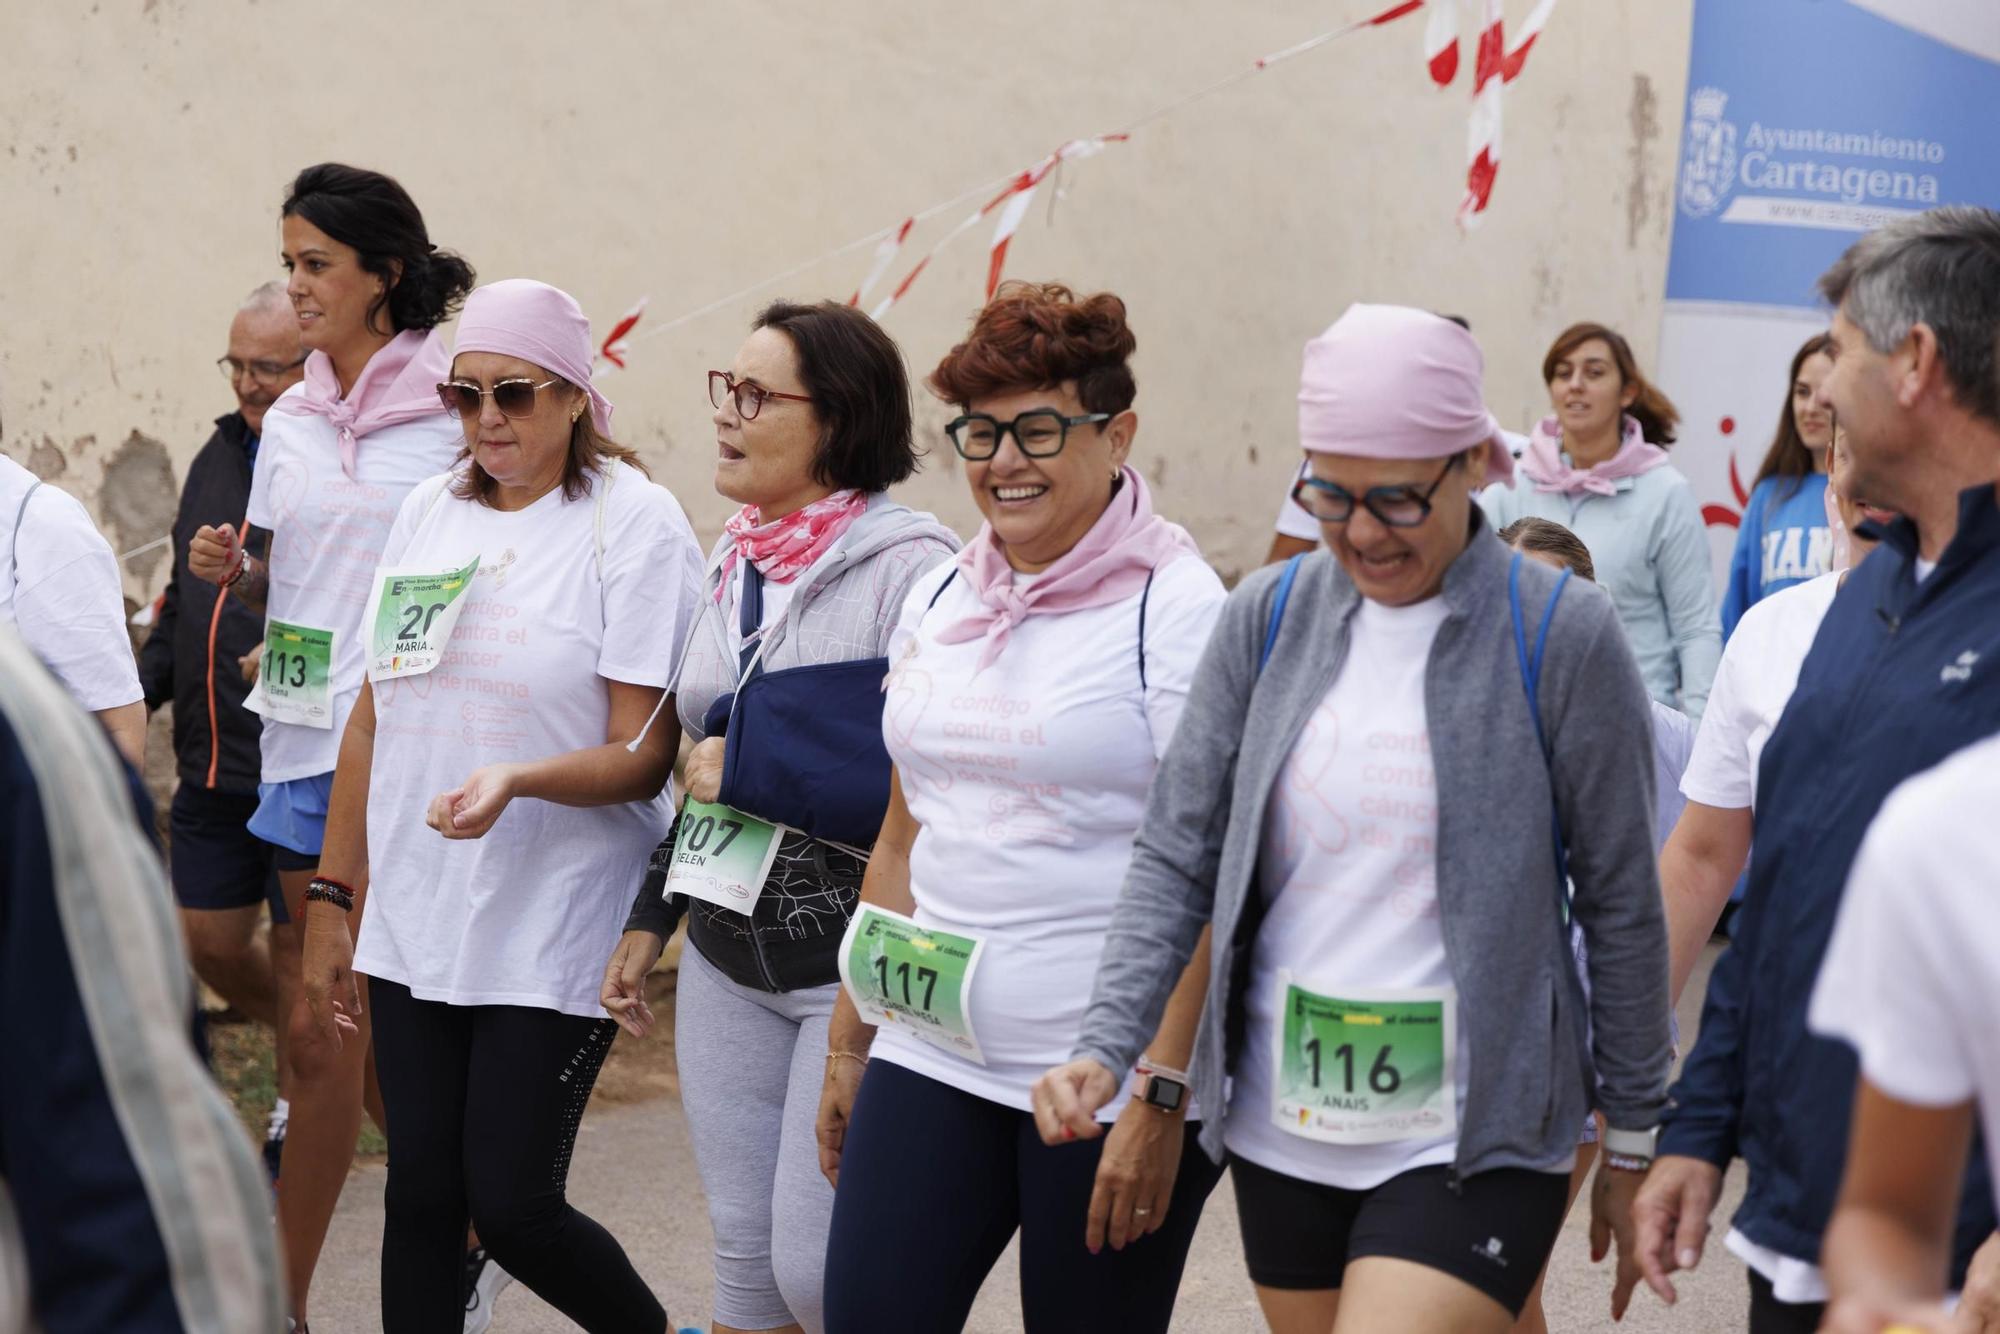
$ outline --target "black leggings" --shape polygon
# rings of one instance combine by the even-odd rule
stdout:
[[[376,1065],[388,1126],[389,1154],[381,1269],[382,1327],[386,1334],[428,1334],[460,1328],[464,1320],[463,1265],[468,1219],[493,1258],[542,1299],[591,1334],[663,1334],[666,1314],[612,1236],[565,1201],[566,1179],[578,1123],[616,1029],[612,1021],[515,1006],[459,1006],[415,999],[407,987],[377,978],[369,984]]]
[[[1032,1334],[1056,1331],[1166,1331],[1200,1209],[1222,1171],[1195,1143],[1199,1126],[1189,1124],[1167,1218],[1160,1230],[1115,1252],[1108,1244],[1095,1256],[1084,1246],[1088,1209],[1104,1139],[1048,1148],[1040,1141],[1032,1115],[967,1093],[883,1060],[867,1067],[843,1147],[824,1280],[826,1334],[856,1334],[891,1329],[924,1334],[962,1329],[979,1289],[1018,1227],[1022,1326]]]

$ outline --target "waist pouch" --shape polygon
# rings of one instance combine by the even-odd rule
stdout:
[[[782,823],[816,838],[865,848],[871,846],[879,832],[888,800],[890,765],[882,734],[883,682],[888,670],[887,658],[874,658],[755,672],[728,702],[727,728],[709,727],[708,735],[727,735],[720,803],[775,823]]]
[[[756,908],[749,916],[698,900],[675,899],[688,910],[690,944],[731,981],[753,990],[778,994],[821,986],[838,980],[838,948],[857,903],[867,863],[863,857],[796,833],[785,834]]]

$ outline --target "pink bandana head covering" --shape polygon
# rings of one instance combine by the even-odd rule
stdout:
[[[600,434],[609,437],[613,406],[592,384],[591,369],[594,355],[589,323],[575,300],[562,290],[534,280],[508,279],[481,286],[468,295],[455,333],[455,354],[486,352],[518,358],[538,365],[583,390],[589,399],[594,424]]]
[[[746,505],[725,522],[725,533],[733,543],[722,558],[719,581],[712,597],[718,604],[738,559],[748,559],[765,579],[787,585],[824,555],[866,510],[869,497],[856,488],[835,491],[779,519],[764,523],[757,507]]]
[[[1514,462],[1499,438],[1499,426],[1483,403],[1483,355],[1470,333],[1453,322],[1421,310],[1397,306],[1354,304],[1331,326],[1305,346],[1298,399],[1300,440],[1305,451],[1382,459],[1441,460],[1488,440],[1488,482],[1510,482]]]
[[[435,387],[449,372],[450,359],[437,329],[401,331],[370,358],[347,395],[342,396],[330,355],[318,349],[308,354],[298,392],[285,394],[273,406],[287,415],[322,415],[335,427],[342,470],[350,480],[355,476],[358,439],[386,426],[417,420],[444,411]]]
[[[1586,469],[1575,468],[1561,448],[1562,433],[1558,417],[1551,414],[1536,425],[1521,461],[1521,471],[1535,483],[1538,491],[1571,494],[1589,493],[1607,497],[1617,494],[1617,481],[1647,473],[1670,462],[1665,449],[1645,441],[1640,423],[1629,414],[1623,416],[1620,448],[1610,459]]]
[[[952,644],[984,637],[986,641],[974,674],[989,666],[1003,650],[1013,627],[1032,614],[1085,609],[1119,602],[1138,593],[1156,568],[1184,555],[1198,554],[1197,546],[1185,529],[1154,514],[1146,482],[1128,465],[1121,472],[1122,484],[1101,516],[1080,541],[1024,587],[1018,585],[1001,543],[988,523],[955,560],[981,604],[977,610],[939,632],[938,642]]]

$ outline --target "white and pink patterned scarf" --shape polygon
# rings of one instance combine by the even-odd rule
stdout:
[[[867,508],[868,496],[858,489],[846,489],[835,492],[771,523],[763,523],[756,506],[745,506],[725,522],[725,532],[733,545],[724,555],[714,599],[719,604],[739,558],[748,559],[767,580],[788,584],[825,554]]]

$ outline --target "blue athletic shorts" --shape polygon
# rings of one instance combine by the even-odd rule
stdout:
[[[332,772],[277,783],[259,783],[259,804],[248,825],[249,831],[278,848],[277,863],[280,870],[316,869],[323,845],[333,779]]]

